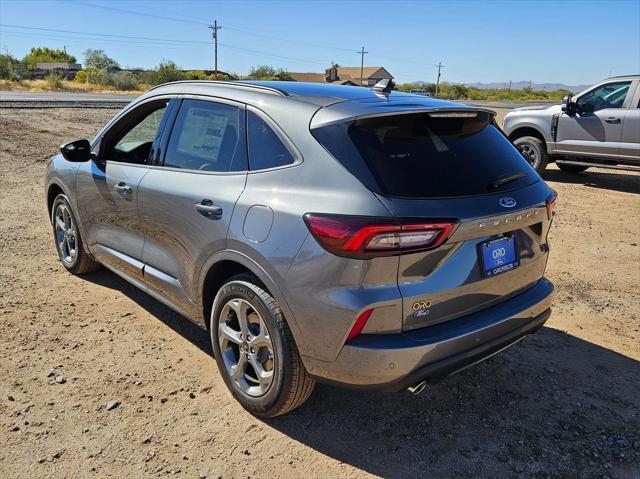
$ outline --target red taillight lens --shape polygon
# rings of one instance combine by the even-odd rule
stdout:
[[[428,221],[412,219],[408,220],[357,216],[329,215],[309,213],[303,217],[309,229],[318,242],[326,249],[332,253],[341,256],[357,258],[367,258],[379,256],[387,256],[432,249],[437,247],[447,240],[458,225],[457,220],[446,220]]]
[[[347,338],[346,342],[348,342],[360,334],[362,331],[373,311],[373,309],[367,309],[359,315]]]
[[[551,220],[554,214],[554,208],[556,203],[557,197],[557,192],[553,189],[545,201],[548,218],[550,220]]]

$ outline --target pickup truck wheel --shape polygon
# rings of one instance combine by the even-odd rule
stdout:
[[[546,150],[546,146],[544,142],[536,137],[529,136],[525,136],[517,139],[513,142],[523,156],[536,171],[540,174],[544,171],[549,161],[549,156]]]
[[[271,417],[282,415],[302,405],[308,398],[313,390],[315,382],[305,369],[289,328],[280,307],[272,296],[259,285],[259,281],[251,275],[243,274],[232,278],[219,290],[214,301],[210,321],[211,340],[218,368],[228,388],[236,400],[247,410],[256,416]]]
[[[588,169],[590,167],[581,165],[565,164],[557,162],[556,163],[556,164],[560,170],[570,173],[579,173],[584,171]]]

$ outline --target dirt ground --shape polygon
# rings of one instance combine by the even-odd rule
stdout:
[[[62,141],[92,136],[115,111],[103,109],[4,109],[0,113],[0,478],[54,477],[349,477],[640,477],[640,175],[598,170],[568,175],[551,166],[546,179],[559,192],[558,213],[551,232],[552,251],[547,273],[558,289],[553,313],[545,328],[510,349],[427,389],[422,395],[356,392],[318,385],[309,402],[286,417],[262,421],[249,415],[231,398],[217,372],[206,333],[106,270],[81,277],[70,276],[57,260],[44,201],[42,179],[47,160]]]

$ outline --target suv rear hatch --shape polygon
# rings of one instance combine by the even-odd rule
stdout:
[[[443,322],[489,307],[514,295],[533,285],[543,277],[548,251],[546,236],[551,222],[553,193],[496,126],[492,112],[463,106],[443,107],[440,101],[437,109],[393,108],[392,104],[383,112],[339,118],[337,111],[317,115],[311,126],[314,137],[349,171],[373,192],[395,218],[426,220],[455,219],[459,224],[448,239],[436,248],[403,253],[399,259],[398,284],[403,300],[403,329],[407,330]],[[345,112],[353,113],[357,106],[349,105]],[[339,104],[319,111],[341,108]]]

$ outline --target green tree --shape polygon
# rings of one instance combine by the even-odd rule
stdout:
[[[84,53],[85,68],[104,69],[106,70],[114,68],[119,67],[118,62],[112,58],[109,57],[104,50],[100,49],[87,49]]]
[[[53,49],[46,47],[33,47],[27,55],[26,54],[22,61],[23,63],[30,71],[36,68],[37,63],[76,63],[76,57],[67,53],[59,49]]]
[[[16,58],[11,54],[7,53],[8,54],[0,54],[0,79],[18,80],[22,77],[21,73],[24,68]]]
[[[282,68],[276,68],[272,66],[268,65],[259,65],[255,67],[252,67],[250,71],[248,76],[250,79],[261,80],[282,81],[291,80],[291,78],[286,70]]]

